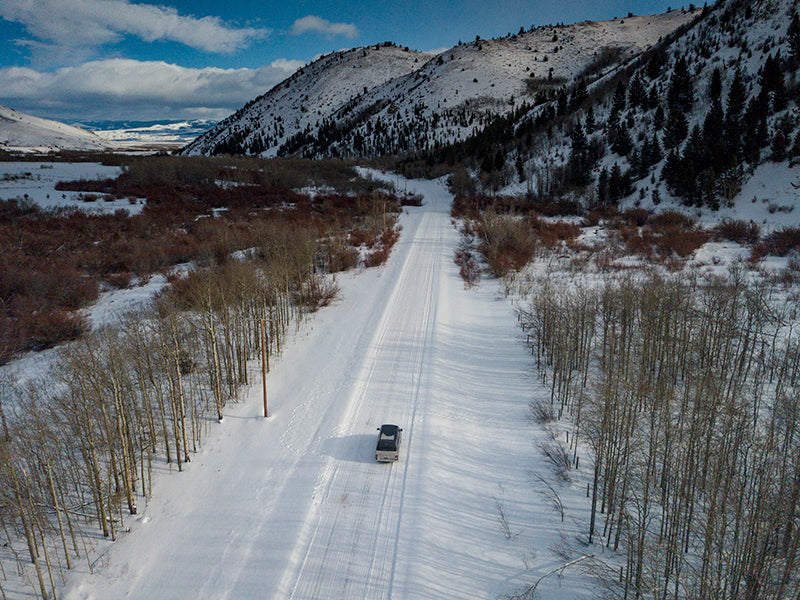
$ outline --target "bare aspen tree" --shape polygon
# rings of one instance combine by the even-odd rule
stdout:
[[[574,420],[579,413],[582,434],[592,451],[594,460],[590,499],[589,541],[625,551],[626,559],[620,582],[625,598],[739,597],[760,598],[793,597],[798,593],[797,551],[800,538],[800,411],[797,407],[800,350],[793,331],[777,313],[767,290],[748,287],[735,273],[727,280],[701,283],[691,278],[667,280],[656,277],[607,283],[599,288],[579,290],[546,282],[532,293],[529,306],[518,313],[529,338],[541,379],[548,382],[551,396]],[[583,325],[593,313],[596,329]]]
[[[205,414],[211,409],[221,420],[225,403],[236,396],[241,386],[250,384],[249,362],[262,347],[258,324],[268,320],[267,359],[281,353],[288,328],[318,306],[319,294],[328,292],[313,267],[318,242],[313,228],[273,227],[255,262],[233,260],[197,276],[190,292],[165,291],[149,310],[123,317],[119,327],[100,329],[61,349],[51,382],[7,403],[8,387],[0,380],[0,490],[2,534],[7,542],[26,542],[41,597],[54,597],[59,570],[72,568],[75,557],[80,556],[78,537],[84,537],[83,553],[92,568],[84,539],[91,527],[113,541],[124,528],[126,515],[137,513],[137,496],[150,494],[154,458],[161,456],[169,463],[177,462],[179,472],[202,441]],[[571,411],[584,364],[564,353],[563,377],[556,392],[564,410]],[[584,329],[569,339],[568,348],[587,348]],[[8,404],[14,404],[14,414],[9,418]]]

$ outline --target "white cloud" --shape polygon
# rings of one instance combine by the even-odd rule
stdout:
[[[268,31],[264,29],[231,27],[219,18],[207,16],[200,18],[180,15],[174,8],[144,4],[132,4],[127,0],[0,0],[0,18],[22,24],[32,36],[59,46],[72,47],[94,47],[114,42],[127,35],[138,37],[149,42],[160,40],[174,41],[198,49],[211,52],[231,52],[244,47],[252,40],[267,35]]]
[[[159,119],[214,114],[218,117],[225,116],[266,91],[304,65],[302,61],[279,59],[267,66],[256,69],[226,69],[214,68],[192,69],[164,62],[111,59],[88,62],[75,67],[65,67],[51,73],[37,71],[29,68],[11,67],[0,69],[0,102],[36,115],[65,119],[118,118]]]
[[[355,25],[346,23],[334,23],[316,16],[310,15],[295,21],[291,31],[293,35],[300,35],[310,32],[322,33],[331,36],[344,36],[351,39],[358,36],[358,30]]]

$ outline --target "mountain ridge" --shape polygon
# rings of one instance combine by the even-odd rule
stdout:
[[[630,59],[676,29],[690,22],[697,14],[682,9],[656,15],[634,16],[608,21],[587,21],[571,25],[542,26],[497,39],[475,41],[458,45],[435,56],[417,52],[414,61],[371,84],[362,84],[356,93],[331,92],[326,96],[309,93],[310,84],[303,80],[329,71],[331,61],[348,59],[350,68],[359,69],[360,55],[378,47],[358,48],[320,58],[244,107],[183,149],[185,154],[236,154],[324,156],[370,156],[414,152],[467,137],[494,115],[507,113],[527,97],[532,98],[531,85],[555,85],[572,79],[602,58],[604,52],[613,54],[613,62]],[[297,118],[297,109],[308,102],[307,111],[315,111],[314,118]],[[388,43],[380,46],[413,52]],[[325,111],[319,108],[325,102]]]

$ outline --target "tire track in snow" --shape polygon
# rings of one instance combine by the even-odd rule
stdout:
[[[391,415],[405,428],[400,462],[393,465],[381,465],[370,462],[345,463],[328,457],[315,492],[316,498],[293,554],[296,567],[286,570],[280,590],[288,590],[287,597],[299,600],[310,598],[384,598],[391,596],[391,581],[394,576],[405,486],[412,449],[413,432],[422,386],[423,373],[435,320],[437,268],[440,262],[441,226],[431,214],[424,214],[416,230],[404,262],[365,357],[337,431],[352,434]],[[409,397],[395,398],[392,391],[413,390]],[[353,495],[359,500],[354,504],[347,502]]]

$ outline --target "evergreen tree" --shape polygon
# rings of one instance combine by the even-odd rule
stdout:
[[[639,73],[637,72],[630,81],[628,91],[628,106],[632,107],[641,108],[645,106],[648,100],[647,96],[647,92],[643,84]]]
[[[609,176],[608,171],[604,166],[600,171],[598,178],[596,197],[598,205],[604,207],[608,206],[608,184]]]
[[[781,128],[777,128],[772,137],[771,148],[771,159],[775,162],[780,162],[787,159],[788,141],[784,133]]]
[[[650,147],[649,165],[654,165],[661,161],[662,157],[663,157],[661,145],[657,135],[654,131]]]
[[[681,167],[681,160],[676,149],[673,148],[668,154],[661,174],[662,178],[666,183],[669,189],[674,192],[678,186]]]
[[[716,192],[716,176],[710,168],[703,171],[698,174],[696,186],[697,188],[697,206],[705,206],[714,211],[719,210],[720,204],[718,196]]]
[[[567,167],[569,183],[579,186],[584,186],[588,184],[590,180],[591,170],[592,166],[590,161],[587,140],[580,122],[578,122],[573,129],[571,136],[571,152]]]
[[[675,62],[671,76],[667,98],[668,106],[670,112],[680,112],[685,115],[689,113],[694,103],[694,88],[692,79],[689,71],[688,64],[684,56],[679,56]]]
[[[648,91],[646,103],[646,108],[651,109],[656,108],[659,104],[660,96],[659,91],[659,87],[657,83],[653,83],[650,87]]]
[[[498,171],[502,170],[505,164],[505,156],[504,152],[502,148],[498,148],[495,155],[494,162],[494,170]]]
[[[665,123],[663,143],[666,148],[673,148],[679,145],[686,137],[688,130],[688,125],[686,117],[681,111],[671,111]]]
[[[613,151],[621,156],[628,156],[632,148],[632,141],[627,128],[623,125],[618,125],[614,130],[609,132],[609,137],[611,148]]]
[[[570,110],[574,111],[578,109],[588,96],[586,82],[582,77],[577,83],[571,95],[569,103]]]
[[[742,142],[742,113],[746,99],[746,91],[741,70],[737,68],[734,75],[728,95],[723,127],[723,136],[722,141],[724,162],[727,167],[740,161]]]
[[[785,108],[788,100],[781,63],[782,61],[780,51],[776,55],[768,57],[765,62],[760,79],[762,90],[768,92],[770,99],[770,103],[768,107],[775,113]]]
[[[702,133],[704,154],[706,155],[706,159],[711,165],[715,165],[721,169],[723,165],[722,163],[727,161],[724,155],[724,148],[722,143],[724,127],[724,114],[720,98],[713,99],[711,107],[704,120]]]
[[[663,128],[665,121],[665,115],[663,107],[659,104],[658,104],[655,111],[654,116],[654,127],[658,132]]]
[[[559,90],[557,97],[557,115],[561,116],[565,115],[567,111],[567,96],[566,92],[562,86]]]
[[[721,73],[719,67],[716,67],[712,73],[712,75],[708,90],[709,97],[712,101],[721,99],[722,86],[722,82]]]
[[[768,140],[767,118],[767,114],[769,102],[769,97],[766,91],[762,89],[761,93],[757,96],[751,99],[744,114],[743,121],[742,152],[745,160],[752,165],[757,165],[759,161],[761,149],[765,146]]]
[[[654,206],[658,206],[659,205],[661,201],[660,192],[658,188],[654,188],[651,193],[651,201]]]
[[[663,54],[655,50],[650,56],[647,66],[647,75],[650,80],[654,80],[659,77],[666,61]]]
[[[698,175],[708,167],[708,154],[706,150],[702,133],[699,126],[695,125],[692,129],[684,149],[681,159],[681,179],[677,187],[678,193],[692,204],[702,206],[702,194],[698,182]]]
[[[525,177],[523,151],[520,145],[517,150],[515,162],[515,166],[519,182],[525,182]]]
[[[791,67],[795,70],[800,64],[800,18],[796,11],[793,15],[787,31],[787,39],[789,43],[790,51],[789,59]]]
[[[625,87],[621,79],[617,84],[613,98],[612,103],[612,113],[618,113],[622,112],[625,108],[626,104],[626,92]]]
[[[608,181],[608,201],[610,205],[616,206],[621,199],[630,193],[630,177],[628,173],[623,174],[621,168],[618,163],[615,163],[611,170]]]
[[[596,128],[595,114],[593,106],[590,105],[587,110],[585,120],[585,131],[587,135],[591,134]]]

